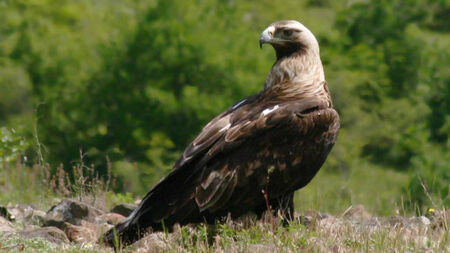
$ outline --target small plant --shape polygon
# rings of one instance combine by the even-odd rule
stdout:
[[[18,134],[14,128],[1,127],[0,130],[0,168],[5,167],[9,163],[13,163],[17,161],[22,159],[26,161],[28,159],[24,156],[22,156],[24,152],[30,145],[23,137]]]

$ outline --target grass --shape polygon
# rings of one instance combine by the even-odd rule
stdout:
[[[346,173],[321,170],[312,181],[305,187],[297,192],[294,203],[298,212],[304,212],[308,210],[318,210],[333,214],[337,214],[344,211],[350,206],[361,204],[371,213],[385,216],[390,215],[411,213],[403,208],[403,202],[407,197],[403,190],[407,185],[409,181],[409,175],[404,173],[384,169],[372,166],[359,169],[355,169]]]
[[[125,248],[122,252],[182,252],[251,252],[256,251],[269,252],[273,251],[282,252],[419,252],[427,251],[442,252],[450,251],[450,239],[447,225],[436,229],[418,226],[409,227],[389,224],[388,218],[378,217],[374,225],[373,220],[367,223],[344,218],[344,214],[349,207],[361,204],[373,215],[382,216],[402,215],[410,216],[414,213],[403,208],[404,190],[409,178],[408,174],[372,167],[364,167],[344,173],[322,170],[308,186],[300,190],[295,196],[296,210],[300,215],[310,210],[331,213],[330,217],[322,220],[314,219],[307,225],[299,220],[292,222],[287,226],[282,226],[277,218],[266,217],[259,221],[248,217],[235,221],[230,221],[214,226],[195,226],[175,227],[174,233],[156,233],[143,239],[135,245]],[[9,203],[33,204],[41,210],[46,210],[59,199],[67,197],[103,199],[106,210],[116,203],[134,202],[135,197],[130,194],[114,193],[111,189],[111,177],[105,181],[95,176],[95,169],[86,166],[82,163],[72,168],[74,180],[69,180],[62,167],[54,168],[55,172],[51,175],[49,166],[39,166],[27,167],[18,163],[14,166],[4,168],[4,173],[0,174],[0,206]],[[25,239],[13,234],[0,234],[0,252],[114,252],[110,249],[94,243],[56,245],[39,238]]]
[[[337,214],[344,211],[350,206],[361,204],[371,213],[378,215],[411,214],[412,212],[403,208],[406,195],[403,190],[408,182],[410,175],[401,172],[368,166],[346,172],[336,172],[322,169],[308,185],[296,193],[295,200],[296,211],[303,212],[310,210],[317,210],[333,214]],[[98,178],[95,173],[95,169],[81,163],[71,168],[75,180],[69,180],[67,174],[62,167],[52,168],[47,165],[36,165],[29,168],[17,162],[14,166],[4,166],[3,171],[0,175],[0,205],[10,204],[32,204],[43,210],[47,210],[54,203],[56,198],[75,196],[82,198],[84,195],[94,193],[98,195],[107,195],[106,208],[118,203],[133,202],[141,197],[128,193],[115,193],[111,191],[111,186],[115,181],[111,176],[105,181]]]
[[[296,220],[287,226],[282,226],[277,219],[267,217],[263,220],[259,221],[249,218],[213,226],[200,225],[195,227],[190,226],[176,227],[173,233],[155,233],[143,239],[136,244],[122,250],[122,252],[251,252],[261,250],[280,252],[426,252],[448,252],[450,248],[450,239],[448,230],[442,228],[432,229],[428,227],[418,226],[414,227],[383,225],[346,220],[332,217],[321,220],[315,220],[307,227]],[[1,247],[4,251],[43,252],[112,252],[112,250],[96,244],[71,244],[62,246],[54,245],[40,238],[29,239],[0,235]]]
[[[102,207],[108,209],[115,205],[121,203],[131,203],[135,201],[135,197],[128,193],[114,193],[111,189],[114,182],[108,168],[108,179],[99,178],[93,166],[87,166],[82,162],[70,168],[73,179],[70,179],[68,174],[62,166],[55,168],[51,168],[48,164],[44,165],[35,165],[29,168],[18,162],[13,166],[4,163],[3,169],[0,169],[4,173],[0,173],[0,205],[13,204],[30,204],[41,210],[47,210],[53,205],[60,201],[61,198],[74,197],[79,199],[88,198],[94,202],[98,199],[105,202]]]

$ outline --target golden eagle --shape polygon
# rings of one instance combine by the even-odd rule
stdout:
[[[289,218],[293,216],[293,196],[295,191],[305,186],[316,174],[324,162],[336,140],[340,124],[338,114],[334,109],[325,78],[319,52],[319,45],[313,34],[301,23],[292,20],[275,22],[262,32],[260,39],[260,47],[267,42],[275,48],[277,59],[268,76],[262,91],[240,101],[209,122],[178,159],[171,172],[148,193],[139,205],[124,222],[107,232],[103,238],[106,243],[113,245],[115,236],[124,244],[129,244],[137,240],[150,228],[154,231],[172,227],[175,223],[184,224],[195,222],[214,222],[222,217],[238,217],[248,212],[260,215],[267,210],[268,206],[274,211],[279,211]]]

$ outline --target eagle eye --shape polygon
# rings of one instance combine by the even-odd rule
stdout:
[[[283,35],[287,37],[291,36],[293,32],[292,30],[283,30]]]

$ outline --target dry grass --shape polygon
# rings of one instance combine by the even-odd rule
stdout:
[[[151,234],[131,246],[121,250],[121,252],[450,252],[450,240],[448,226],[441,218],[445,218],[448,223],[448,217],[441,217],[435,214],[431,220],[433,224],[427,225],[419,222],[417,218],[392,217],[391,219],[374,217],[366,219],[328,216],[324,218],[319,215],[305,221],[304,216],[300,217],[286,226],[282,225],[279,219],[267,217],[262,220],[257,220],[252,217],[248,217],[234,221],[229,220],[216,226],[208,226],[204,225],[179,227],[175,225],[173,234],[161,232]],[[88,244],[73,244],[59,246],[49,243],[42,239],[24,239],[16,237],[5,237],[0,234],[0,248],[6,252],[18,252],[114,252],[110,249],[94,243]],[[445,214],[441,210],[438,215]]]
[[[448,227],[442,226],[434,226],[422,224],[414,218],[399,220],[382,218],[356,219],[330,216],[322,219],[316,216],[306,226],[302,220],[298,219],[287,226],[282,226],[278,219],[266,219],[259,221],[252,219],[230,222],[215,226],[184,227],[176,229],[174,233],[158,233],[148,236],[131,247],[124,250],[126,252],[270,252],[450,252],[450,244]]]
[[[175,227],[173,233],[156,233],[149,235],[135,244],[122,250],[124,252],[450,252],[450,242],[448,220],[448,210],[436,211],[428,214],[432,223],[427,226],[417,217],[406,218],[401,216],[385,217],[374,217],[367,215],[354,216],[351,209],[342,208],[344,203],[339,202],[336,208],[341,210],[325,217],[316,211],[311,212],[301,209],[302,215],[285,227],[279,219],[267,216],[261,220],[249,217],[233,221],[229,220],[215,226],[206,225]],[[68,172],[61,166],[54,168],[44,164],[27,167],[18,162],[14,167],[4,167],[4,174],[0,176],[0,191],[11,194],[0,194],[0,203],[19,199],[23,203],[37,203],[41,210],[47,210],[56,198],[75,197],[82,201],[98,206],[98,202],[106,208],[113,203],[117,203],[133,201],[133,196],[113,193],[110,186],[114,183],[109,166],[107,179],[98,177],[94,166],[86,166],[83,162],[83,156],[80,151],[80,162],[71,168],[71,179]],[[114,252],[110,249],[94,243],[55,245],[39,238],[27,239],[0,233],[0,252]],[[336,196],[326,198],[322,196],[321,201],[336,202]],[[322,210],[320,202],[315,210]],[[380,207],[389,208],[388,202]],[[22,185],[27,187],[17,188]]]

